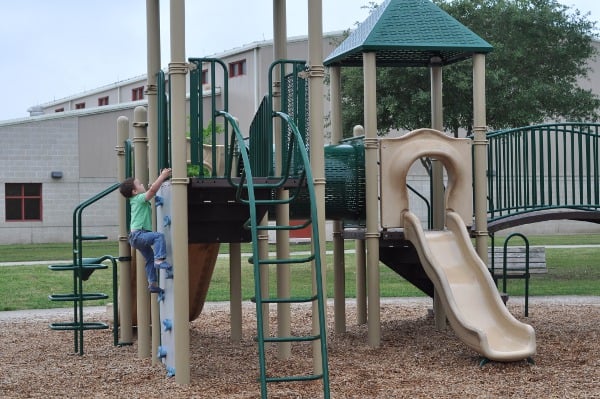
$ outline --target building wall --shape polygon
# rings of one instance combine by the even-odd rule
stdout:
[[[72,240],[72,212],[78,204],[105,189],[116,182],[116,121],[119,115],[127,115],[132,122],[133,108],[107,109],[104,113],[74,111],[22,120],[12,123],[0,123],[0,168],[2,175],[0,190],[0,242],[7,244],[54,242],[67,242]],[[5,209],[5,183],[42,183],[42,221],[6,222]],[[117,193],[113,193],[84,211],[83,216],[84,225],[92,226],[83,230],[85,234],[103,234],[113,239],[117,239]],[[51,171],[62,171],[62,178],[56,179],[51,177]]]

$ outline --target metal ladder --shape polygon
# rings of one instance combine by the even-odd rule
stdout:
[[[50,323],[50,329],[60,331],[74,331],[74,352],[84,355],[83,340],[83,333],[87,330],[100,330],[110,328],[107,323],[99,321],[84,321],[83,314],[84,302],[110,298],[106,293],[94,293],[84,292],[83,281],[87,280],[94,271],[109,268],[103,261],[110,261],[112,265],[113,307],[113,337],[114,345],[118,346],[118,306],[117,283],[117,259],[110,255],[106,255],[94,258],[83,258],[83,242],[86,241],[107,239],[105,235],[83,235],[83,228],[82,215],[85,208],[93,204],[118,189],[120,183],[115,183],[106,189],[81,203],[76,207],[73,213],[73,234],[72,238],[73,248],[72,255],[74,261],[70,264],[64,264],[48,265],[49,270],[56,271],[71,271],[73,275],[73,289],[72,293],[49,294],[49,301],[73,302],[73,321]]]
[[[248,205],[250,216],[246,223],[246,227],[251,230],[253,256],[248,261],[254,265],[255,297],[257,320],[257,338],[259,358],[261,397],[267,399],[267,383],[322,380],[324,398],[329,398],[329,382],[326,337],[326,326],[319,239],[312,240],[312,249],[307,256],[293,257],[283,259],[271,258],[261,259],[259,252],[258,241],[259,232],[274,230],[293,230],[310,227],[313,237],[318,237],[317,213],[312,173],[307,152],[301,136],[295,124],[287,114],[278,112],[273,115],[282,119],[287,125],[291,134],[287,150],[289,155],[295,149],[302,155],[303,172],[298,185],[287,199],[277,199],[272,196],[268,199],[256,199],[255,190],[278,189],[286,183],[289,166],[285,167],[280,180],[275,183],[258,182],[253,178],[248,151],[244,144],[244,139],[234,118],[223,110],[219,114],[227,119],[232,127],[232,144],[236,139],[243,163],[243,171],[239,180],[229,177],[230,184],[237,189],[236,200]],[[320,358],[320,370],[308,374],[283,376],[268,376],[265,349],[265,343],[280,343],[282,342],[314,342],[319,344]],[[264,318],[262,305],[285,303],[293,304],[312,303],[313,313],[316,307],[318,315],[318,331],[312,331],[310,335],[292,336],[266,337],[263,328]],[[262,284],[261,269],[273,265],[304,265],[312,263],[313,291],[310,295],[294,297],[263,297],[261,290]],[[302,225],[259,225],[257,207],[272,206],[283,204],[290,204],[297,200],[302,189],[307,190],[310,200],[310,215]]]

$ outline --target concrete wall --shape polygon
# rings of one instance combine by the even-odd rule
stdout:
[[[52,115],[21,120],[16,122],[0,124],[0,169],[2,173],[2,183],[0,187],[0,242],[6,244],[72,241],[72,213],[77,205],[116,182],[116,120],[119,115],[127,115],[132,121],[132,109],[110,110],[99,115],[98,113],[66,112],[60,116]],[[6,221],[5,208],[5,183],[42,183],[42,221],[11,222]],[[84,230],[84,234],[104,234],[113,239],[117,239],[117,193],[113,193],[96,204],[90,206],[83,214],[84,225],[93,226]],[[51,177],[51,171],[62,171],[62,178],[56,179]]]

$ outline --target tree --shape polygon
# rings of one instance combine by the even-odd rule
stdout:
[[[437,5],[492,45],[495,50],[486,56],[487,121],[489,126],[495,129],[528,125],[548,120],[595,121],[599,119],[600,98],[591,92],[578,87],[578,78],[586,78],[589,71],[586,63],[598,54],[592,42],[597,26],[577,10],[560,4],[555,0],[433,0]],[[413,129],[430,125],[430,81],[428,68],[378,68],[377,83],[377,106],[379,135],[394,129]],[[472,131],[472,62],[464,61],[443,68],[444,128],[457,135],[460,128]],[[362,68],[342,68],[343,119],[345,132],[351,131],[353,125],[362,124],[363,116]]]

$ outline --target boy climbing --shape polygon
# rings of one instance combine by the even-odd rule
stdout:
[[[145,270],[148,282],[148,288],[151,293],[160,293],[161,289],[158,286],[155,268],[160,269],[168,269],[172,266],[166,262],[166,245],[163,233],[152,231],[151,206],[150,200],[155,196],[162,183],[171,176],[171,168],[165,168],[161,172],[156,181],[149,186],[147,191],[138,179],[132,177],[125,180],[120,184],[119,191],[124,197],[129,199],[131,211],[130,230],[128,239],[132,248],[139,250],[146,260]]]

